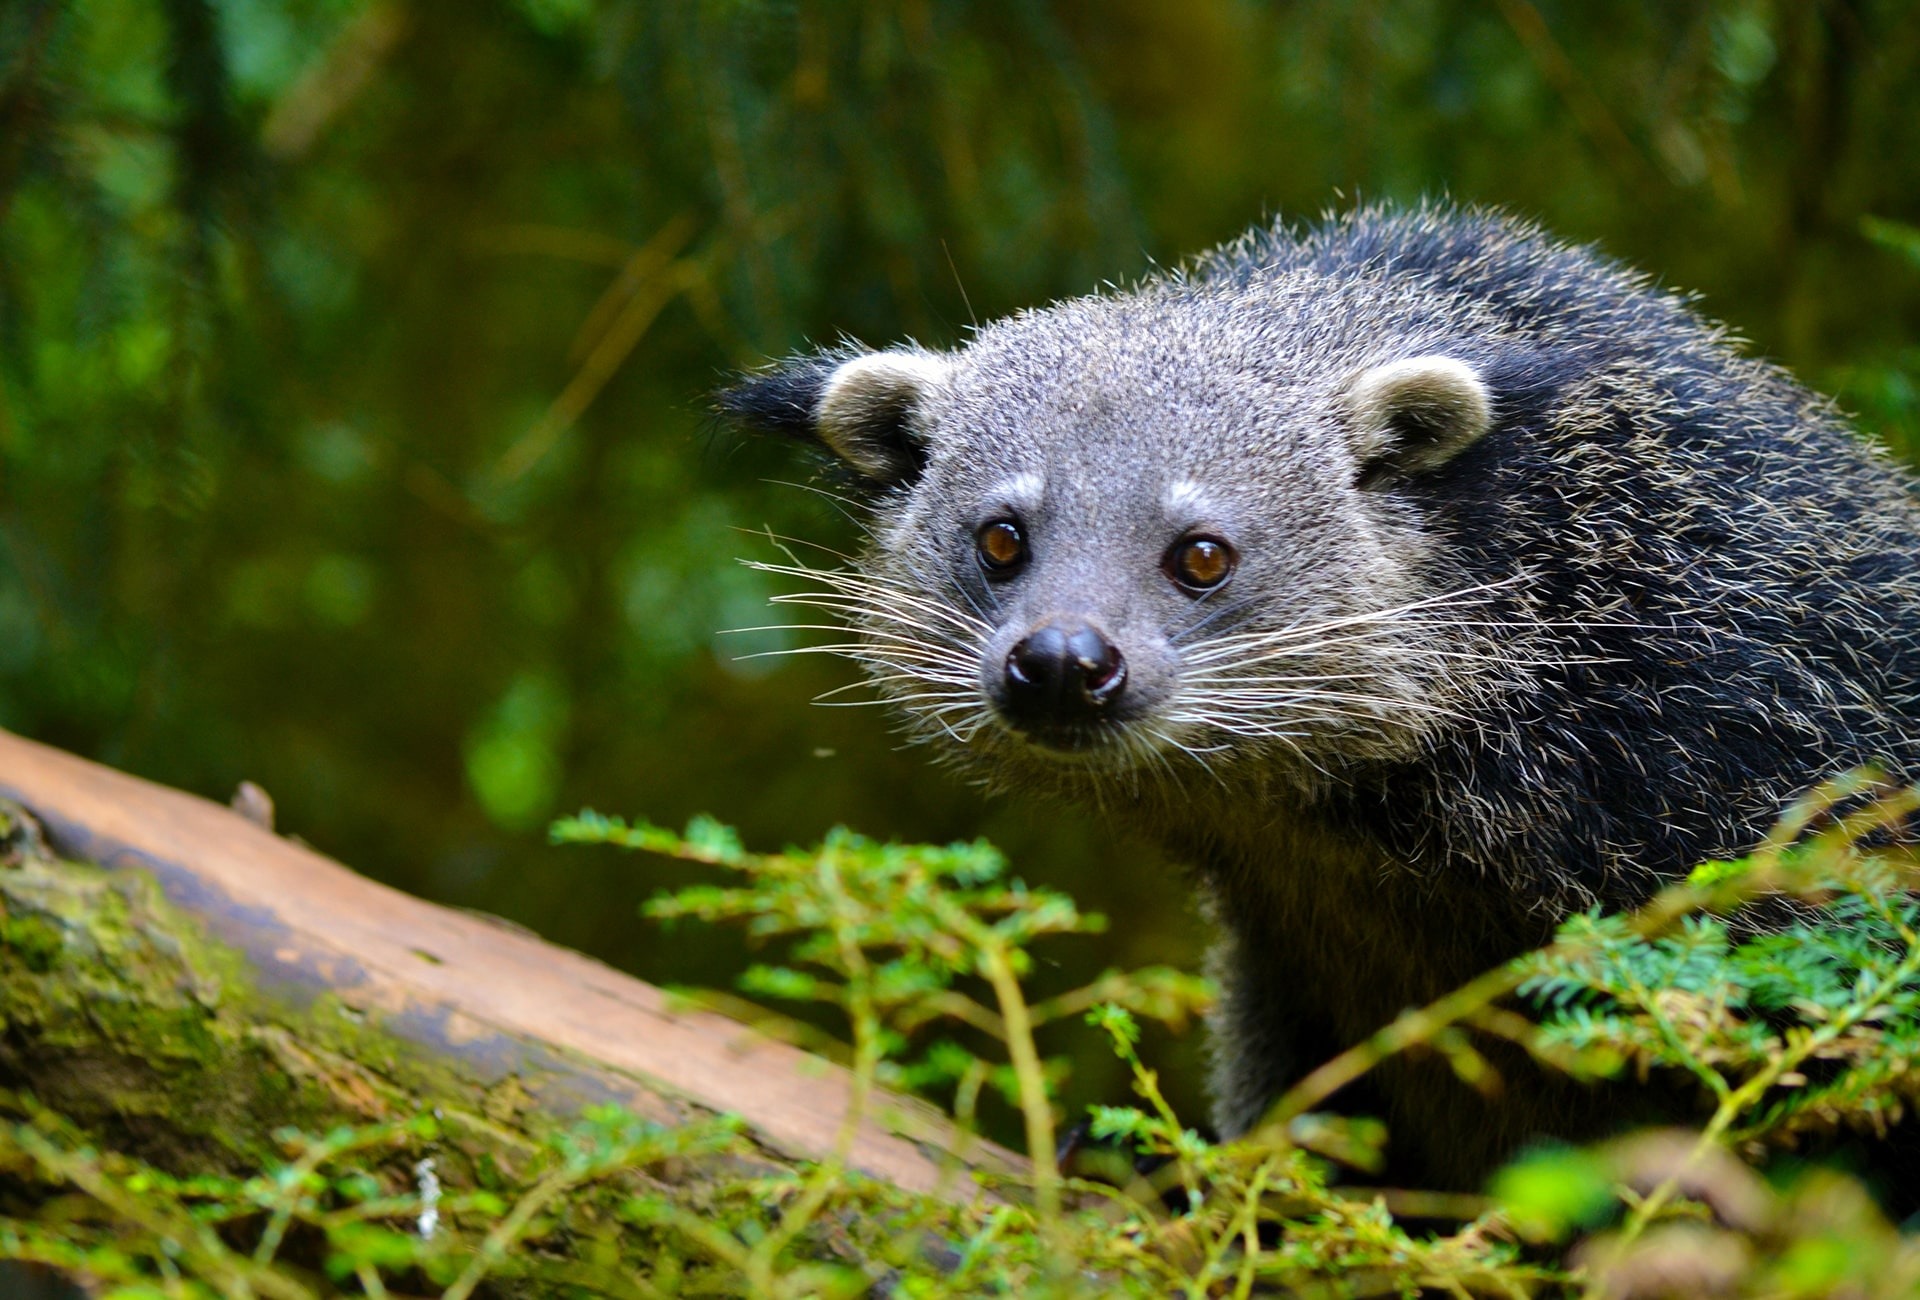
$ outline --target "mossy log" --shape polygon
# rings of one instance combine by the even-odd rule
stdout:
[[[780,1167],[828,1154],[850,1098],[845,1071],[713,1013],[675,1007],[659,989],[500,923],[434,905],[378,884],[229,810],[0,731],[0,825],[0,1086],[28,1092],[121,1150],[180,1173],[259,1167],[273,1154],[276,1130],[405,1119],[429,1111],[462,1120],[445,1130],[474,1164],[507,1163],[584,1106],[608,1102],[667,1125],[730,1112],[745,1122],[759,1156]],[[975,1196],[974,1171],[1011,1172],[1019,1162],[1003,1150],[961,1136],[925,1105],[891,1096],[872,1106],[851,1148],[850,1165],[871,1177],[908,1190]]]

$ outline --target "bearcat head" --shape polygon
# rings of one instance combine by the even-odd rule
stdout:
[[[1252,245],[1206,274],[1163,277],[1135,290],[1072,300],[987,325],[958,349],[836,347],[744,378],[717,399],[738,424],[812,443],[872,514],[872,546],[851,570],[805,570],[817,597],[859,633],[848,647],[913,732],[1000,784],[1220,775],[1238,764],[1316,784],[1342,765],[1409,755],[1483,693],[1512,686],[1524,639],[1493,633],[1487,612],[1516,566],[1489,568],[1462,533],[1486,503],[1505,447],[1535,425],[1561,377],[1507,316],[1392,267],[1252,266],[1263,251]]]

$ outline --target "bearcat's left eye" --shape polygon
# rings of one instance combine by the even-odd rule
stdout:
[[[1027,545],[1019,526],[1013,520],[1002,519],[992,521],[981,527],[976,534],[976,554],[981,564],[989,573],[1004,576],[1018,568],[1027,559]]]
[[[1163,569],[1171,580],[1188,591],[1198,593],[1216,588],[1229,578],[1237,564],[1237,555],[1230,544],[1219,538],[1208,536],[1195,536],[1182,539],[1170,548],[1163,560]]]

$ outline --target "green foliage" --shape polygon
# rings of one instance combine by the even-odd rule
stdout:
[[[1855,1182],[1817,1169],[1770,1187],[1737,1158],[1847,1130],[1877,1131],[1912,1103],[1920,1004],[1920,905],[1905,891],[1914,857],[1885,834],[1920,806],[1920,789],[1882,793],[1863,775],[1816,791],[1750,859],[1707,865],[1629,916],[1575,915],[1552,944],[1401,1020],[1301,1082],[1251,1137],[1213,1144],[1182,1121],[1139,1051],[1143,1019],[1181,1025],[1205,1004],[1205,985],[1170,970],[1114,972],[1035,1002],[1022,985],[1040,944],[1100,927],[1061,893],[1025,886],[988,844],[892,845],[838,830],[816,848],[753,853],[730,828],[699,818],[683,834],[588,813],[555,825],[555,840],[644,850],[725,873],[660,895],[647,909],[663,921],[737,924],[774,952],[740,981],[752,994],[829,1007],[845,1028],[853,1098],[835,1150],[810,1168],[760,1173],[749,1136],[724,1118],[671,1131],[605,1112],[553,1136],[540,1159],[483,1187],[441,1187],[431,1173],[436,1120],[284,1137],[286,1162],[252,1177],[177,1178],[107,1150],[23,1096],[6,1100],[17,1119],[0,1131],[0,1174],[39,1211],[0,1222],[0,1250],[97,1278],[118,1296],[398,1294],[858,1295],[883,1279],[901,1295],[1245,1295],[1268,1289],[1331,1295],[1636,1293],[1659,1277],[1727,1295],[1901,1295],[1920,1283],[1920,1241],[1898,1235]],[[1378,1123],[1313,1110],[1327,1093],[1400,1051],[1437,1050],[1464,1069],[1488,1067],[1464,1042],[1480,1032],[1515,1040],[1556,1069],[1694,1082],[1704,1097],[1702,1128],[1634,1134],[1591,1147],[1530,1151],[1493,1180],[1490,1197],[1360,1185],[1387,1138]],[[999,1176],[925,1197],[871,1184],[847,1166],[857,1121],[876,1112],[882,1083],[943,1096],[966,1127],[983,1092],[999,1086],[1020,1112],[1034,1158],[1025,1176]],[[1095,1108],[1090,1132],[1128,1152],[1105,1183],[1061,1171],[1051,1156],[1063,1064],[1043,1057],[1036,1031],[1071,1016],[1096,1027],[1131,1077],[1140,1105]]]
[[[1711,863],[1695,871],[1679,897],[1724,908],[1768,895],[1750,910],[1770,910],[1776,930],[1740,936],[1744,913],[1687,915],[1662,932],[1650,933],[1643,918],[1581,914],[1566,921],[1554,946],[1530,959],[1519,991],[1549,1009],[1538,1040],[1542,1050],[1584,1056],[1598,1047],[1644,1076],[1658,1069],[1696,1080],[1713,1109],[1705,1137],[1759,1150],[1842,1128],[1880,1132],[1920,1097],[1920,898],[1903,891],[1911,882],[1909,854],[1860,849],[1860,840],[1895,830],[1919,803],[1912,790],[1883,795],[1836,818],[1834,826],[1796,841],[1790,833],[1865,792],[1866,779],[1857,777],[1822,788],[1801,805],[1761,851],[1740,863]]]
[[[981,1087],[994,1083],[1019,1107],[1036,1169],[1036,1194],[1043,1211],[1057,1210],[1059,1191],[1050,1093],[1061,1063],[1041,1060],[1034,1029],[1103,1003],[1184,1024],[1209,996],[1204,983],[1165,968],[1103,976],[1037,1004],[1028,1002],[1018,982],[1030,970],[1029,946],[1043,937],[1099,931],[1104,919],[1082,913],[1067,896],[1007,877],[1005,858],[984,841],[941,848],[880,843],[837,829],[817,849],[764,856],[747,852],[732,831],[702,817],[684,835],[588,813],[556,824],[553,836],[562,842],[615,844],[724,868],[745,878],[737,887],[694,885],[655,899],[646,910],[658,919],[741,922],[756,940],[789,939],[789,964],[754,966],[741,981],[749,992],[832,1005],[846,1017],[857,1096],[864,1098],[873,1084],[953,1088],[960,1120],[970,1125]],[[970,1028],[998,1045],[1007,1061],[989,1060],[944,1037],[913,1051],[916,1034],[935,1021]],[[985,1001],[970,986],[985,985]]]
[[[607,1264],[622,1257],[617,1238],[650,1216],[681,1214],[667,1197],[635,1179],[667,1162],[705,1157],[740,1148],[737,1126],[725,1120],[664,1130],[608,1108],[557,1134],[512,1188],[442,1188],[433,1161],[439,1125],[433,1118],[339,1129],[316,1137],[290,1129],[280,1135],[286,1162],[249,1177],[207,1175],[179,1178],[95,1143],[26,1096],[0,1096],[0,1165],[11,1185],[9,1208],[0,1218],[0,1257],[39,1262],[87,1279],[113,1299],[255,1297],[283,1300],[341,1294],[433,1293],[448,1300],[484,1293],[561,1294],[567,1286],[610,1297],[659,1294]],[[45,1197],[33,1218],[17,1216],[22,1197]]]

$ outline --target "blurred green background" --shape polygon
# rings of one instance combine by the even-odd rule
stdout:
[[[771,622],[771,581],[735,557],[777,558],[765,531],[847,546],[854,529],[804,483],[810,469],[790,447],[736,442],[707,426],[705,398],[727,371],[816,340],[958,342],[969,321],[1135,276],[1275,215],[1438,193],[1511,207],[1680,285],[1908,455],[1920,440],[1920,11],[1908,0],[1406,0],[750,3],[730,0],[0,0],[0,725],[216,799],[247,778],[273,793],[284,829],[408,891],[505,915],[653,980],[722,985],[743,958],[731,937],[648,927],[634,907],[673,874],[659,864],[545,845],[545,820],[585,805],[676,823],[708,810],[761,846],[814,838],[833,823],[916,840],[991,836],[1029,878],[1064,887],[1114,919],[1106,939],[1060,950],[1043,983],[1072,980],[1108,964],[1195,960],[1201,940],[1180,871],[1082,816],[980,797],[895,745],[875,712],[808,707],[852,669],[817,659],[736,659],[782,641],[721,631]],[[1086,1050],[1070,1098],[1119,1100],[1125,1085]],[[1196,1051],[1162,1044],[1178,1097],[1197,1114]]]

